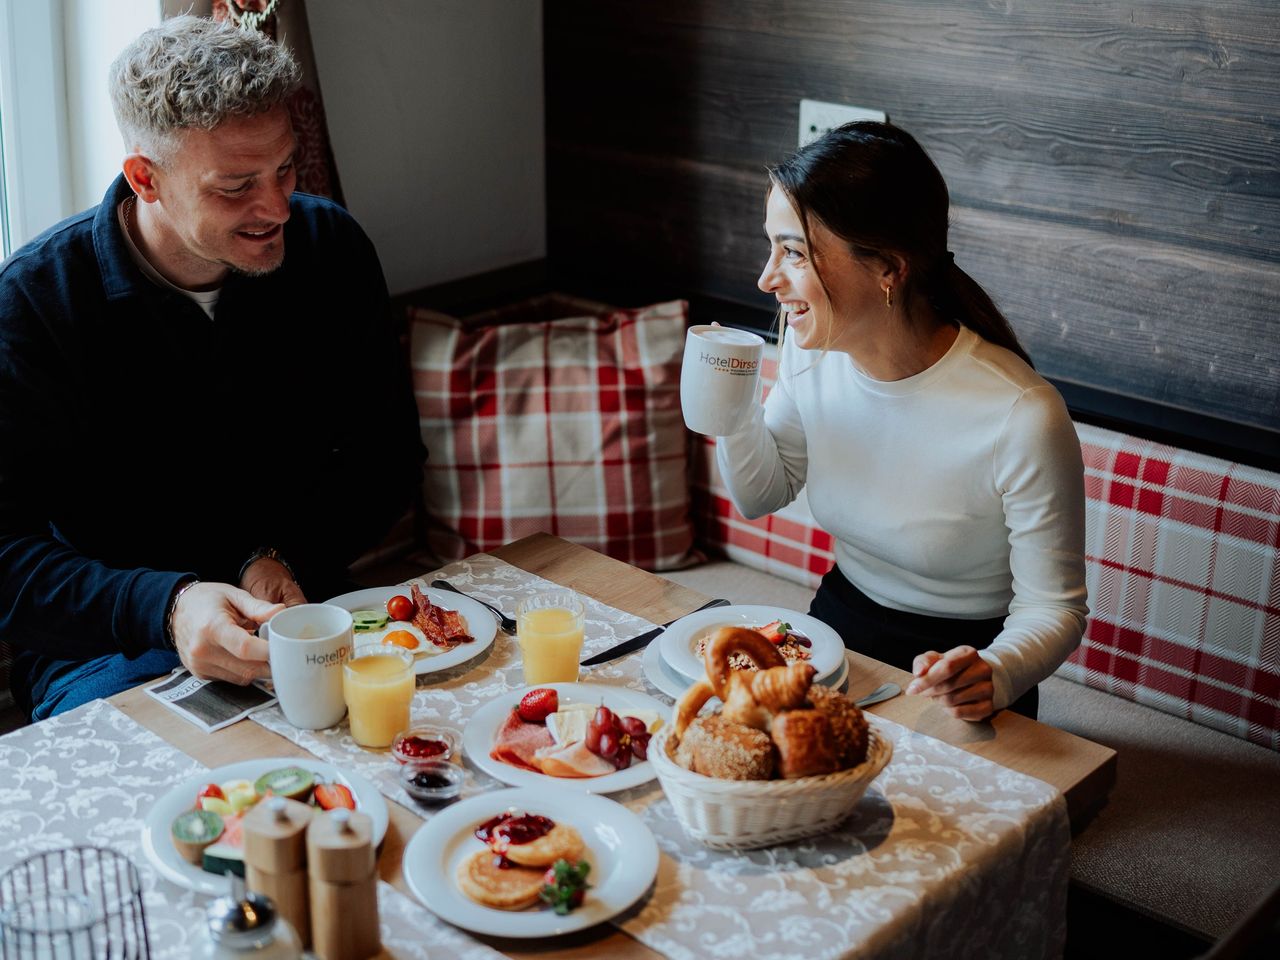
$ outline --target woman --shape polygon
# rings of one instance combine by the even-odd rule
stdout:
[[[835,129],[771,171],[765,225],[771,252],[757,285],[775,296],[785,323],[778,381],[748,427],[716,442],[719,465],[736,505],[748,518],[778,510],[806,487],[813,516],[836,539],[836,565],[822,582],[809,612],[838,631],[848,647],[913,672],[907,693],[934,697],[960,719],[980,720],[1005,707],[1035,717],[1037,683],[1053,672],[1078,644],[1085,624],[1083,468],[1079,443],[1062,399],[1034,370],[1006,320],[947,250],[949,193],[938,170],[912,136],[889,124],[854,123]]]

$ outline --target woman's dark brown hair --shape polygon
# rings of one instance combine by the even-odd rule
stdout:
[[[859,257],[900,257],[908,266],[905,288],[896,293],[908,304],[914,292],[920,291],[943,321],[956,321],[988,341],[1009,349],[1030,364],[1031,360],[1004,316],[979,284],[957,265],[947,248],[949,193],[940,171],[913,137],[892,124],[861,121],[843,125],[800,149],[786,161],[768,170],[772,183],[786,195],[797,212],[812,250],[809,228],[810,218],[820,221]]]

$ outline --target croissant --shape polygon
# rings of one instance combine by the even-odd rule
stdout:
[[[826,714],[811,708],[786,711],[774,718],[771,735],[778,754],[778,768],[781,776],[788,779],[835,772],[840,766],[830,721]]]
[[[759,670],[785,666],[786,660],[773,644],[757,631],[736,627],[723,627],[718,630],[706,646],[704,657],[706,675],[715,694],[728,703],[728,679],[733,672],[730,663],[730,658],[735,654],[739,653],[749,658]]]

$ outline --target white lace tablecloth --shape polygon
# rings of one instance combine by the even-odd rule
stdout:
[[[614,923],[648,946],[676,960],[746,956],[778,960],[825,958],[1036,958],[1062,955],[1069,856],[1069,829],[1065,801],[1054,787],[878,717],[877,723],[894,742],[894,757],[841,830],[815,840],[746,853],[715,853],[686,838],[657,782],[611,796],[645,818],[663,853],[654,893]],[[413,720],[445,726],[460,734],[468,717],[495,696],[524,686],[516,641],[500,631],[492,647],[470,663],[420,678],[413,705]],[[295,730],[275,707],[253,714],[252,719],[332,763],[359,770],[391,798],[426,815],[398,786],[388,754],[358,748],[343,725],[321,732]],[[554,585],[489,555],[477,555],[422,578],[425,582],[442,575],[464,591],[513,615],[518,599]],[[586,654],[610,647],[652,626],[647,621],[586,598]],[[637,688],[670,702],[644,679],[639,652],[585,671],[582,680]],[[464,797],[502,786],[469,764]]]
[[[160,960],[192,957],[208,897],[188,891],[159,876],[144,856],[141,839],[144,820],[150,807],[178,783],[206,768],[101,699],[63,714],[0,737],[0,873],[32,854],[78,845],[107,846],[127,856],[140,869],[152,956]],[[449,958],[485,960],[502,956],[442,921],[386,883],[379,882],[379,910],[385,955],[406,960]]]

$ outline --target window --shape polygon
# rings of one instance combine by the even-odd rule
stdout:
[[[3,162],[0,213],[4,255],[72,212],[68,166],[63,44],[63,3],[0,0],[0,156]]]

